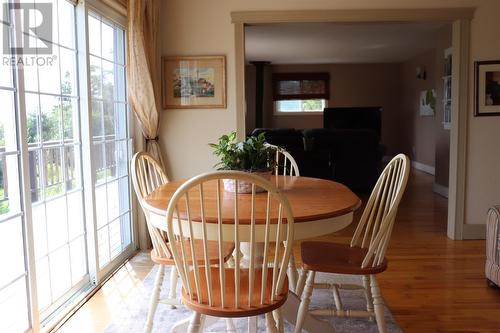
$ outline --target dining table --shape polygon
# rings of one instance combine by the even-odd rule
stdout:
[[[362,200],[345,185],[329,180],[305,177],[276,175],[271,177],[270,181],[283,193],[290,203],[294,219],[294,240],[302,240],[331,234],[348,226],[353,220],[354,211],[360,207]],[[166,213],[168,204],[175,191],[187,180],[183,179],[164,183],[146,197],[144,203],[144,208],[148,210],[150,223],[162,230],[167,231]],[[289,283],[290,288],[287,300],[282,307],[283,318],[291,324],[295,324],[301,297],[294,293],[297,281],[297,272],[294,260],[292,255],[288,269]],[[317,319],[309,314],[304,323],[303,329],[309,332],[332,332],[333,328],[328,322]],[[227,222],[234,218],[233,204],[231,195],[222,196],[222,219]],[[217,208],[205,210],[206,221],[218,221]],[[256,193],[256,207],[265,207],[264,203],[268,195],[264,193]],[[242,263],[249,259],[249,250],[245,243],[241,243],[240,250],[243,254]],[[217,185],[214,183],[205,185],[204,190],[208,197],[211,192],[215,193]],[[263,255],[263,247],[254,252],[257,262]],[[240,218],[238,223],[243,224],[251,218]],[[256,223],[255,228],[264,228],[265,224]],[[266,213],[255,211],[257,217]],[[278,215],[278,211],[271,211],[271,215]],[[242,209],[242,212],[251,211]],[[178,332],[182,330],[177,326]]]

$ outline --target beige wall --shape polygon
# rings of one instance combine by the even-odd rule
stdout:
[[[409,155],[412,161],[421,163],[429,166],[434,167],[435,163],[435,116],[420,116],[420,109],[419,100],[421,91],[436,88],[435,71],[436,51],[433,49],[406,62],[401,64],[400,79],[400,116],[398,122],[400,126],[399,131],[399,139],[401,151]],[[416,78],[416,67],[426,68],[427,76],[425,80]]]
[[[255,0],[251,1],[239,0],[200,1],[195,0],[164,0],[162,4],[162,15],[160,33],[163,55],[195,55],[222,54],[227,56],[227,110],[167,110],[162,113],[160,136],[170,176],[175,179],[189,176],[211,169],[215,160],[206,144],[224,133],[236,129],[235,102],[235,70],[234,33],[230,17],[231,11],[242,10],[347,9],[406,8],[433,8],[475,6],[479,7],[471,25],[470,99],[467,155],[466,206],[466,223],[483,223],[487,207],[500,201],[500,155],[499,151],[500,133],[500,117],[478,118],[473,117],[472,100],[472,84],[473,60],[500,59],[500,45],[498,41],[500,1],[496,0],[337,0]]]

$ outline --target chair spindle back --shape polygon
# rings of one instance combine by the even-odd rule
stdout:
[[[173,195],[167,209],[167,235],[171,245],[175,239],[181,245],[170,248],[185,290],[193,302],[221,310],[229,304],[238,308],[244,308],[274,300],[286,281],[287,268],[293,241],[294,221],[292,211],[287,199],[275,186],[266,180],[253,174],[235,171],[216,171],[196,176],[184,183]],[[243,263],[240,253],[237,249],[234,255],[234,269],[224,267],[225,260],[222,248],[223,242],[233,242],[238,250],[242,242],[246,242],[250,248],[250,258],[248,263]],[[207,241],[218,241],[219,265],[209,267]],[[202,239],[204,257],[202,266],[193,248],[193,239]],[[252,192],[248,194],[238,193],[238,182],[245,182],[251,184]],[[228,192],[223,189],[223,180],[234,180],[236,192]],[[262,263],[256,257],[256,243],[263,243],[264,247]],[[220,295],[214,294],[212,286],[216,283],[220,283]],[[234,285],[227,286],[225,281],[229,278],[234,281]],[[271,291],[264,287],[272,280]],[[256,193],[256,187],[262,188],[264,192]],[[250,295],[247,299],[241,298],[242,293]],[[248,283],[243,284],[243,275]],[[210,219],[207,215],[218,217]],[[206,214],[210,210],[213,214]]]
[[[154,251],[157,256],[165,258],[171,258],[171,254],[169,250],[166,246],[163,240],[163,233],[149,222],[149,213],[147,209],[144,209],[143,204],[144,198],[161,185],[166,183],[169,181],[167,176],[160,165],[151,155],[146,152],[138,152],[133,157],[131,163],[131,174],[133,187],[146,219],[148,229],[152,242]]]
[[[384,169],[377,182],[371,194],[360,220],[350,245],[369,249],[363,261],[362,266],[364,268],[370,265],[375,266],[379,265],[384,259],[386,250],[391,236],[392,230],[399,204],[407,184],[410,169],[409,160],[407,156],[403,154],[397,154],[388,164]]]

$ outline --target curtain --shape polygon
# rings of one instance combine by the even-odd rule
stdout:
[[[128,54],[127,73],[128,95],[131,108],[135,114],[146,142],[146,151],[156,158],[164,168],[163,160],[158,142],[160,102],[160,86],[159,82],[160,68],[158,42],[159,0],[128,0]],[[139,245],[142,250],[150,247],[150,238],[144,221],[140,221],[138,228],[139,232]]]

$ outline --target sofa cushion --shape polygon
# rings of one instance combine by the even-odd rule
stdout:
[[[257,135],[263,132],[265,133],[266,142],[283,148],[290,152],[296,150],[304,150],[303,135],[301,131],[296,129],[290,128],[255,128],[251,135]]]

